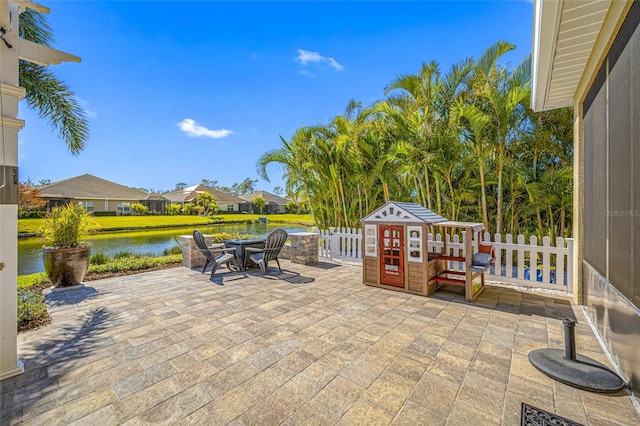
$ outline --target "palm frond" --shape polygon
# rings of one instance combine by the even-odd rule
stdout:
[[[88,124],[84,112],[80,107],[73,93],[68,86],[58,79],[45,67],[20,60],[19,69],[19,84],[27,90],[25,98],[29,107],[38,111],[40,118],[47,119],[54,130],[58,130],[60,138],[65,142],[72,155],[77,155],[82,151],[89,136]]]

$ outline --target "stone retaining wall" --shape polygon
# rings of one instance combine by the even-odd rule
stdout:
[[[294,233],[290,234],[291,244],[290,261],[294,263],[305,264],[318,263],[319,243],[319,234],[306,232],[301,232],[299,233]]]
[[[196,245],[192,235],[179,236],[179,240],[182,250],[182,266],[190,268],[202,267],[205,262],[205,258]],[[209,235],[204,235],[206,245],[215,247],[219,246],[220,248],[224,247],[224,244],[212,244],[213,236]]]
[[[305,264],[317,263],[319,250],[319,234],[303,232],[288,234],[291,242],[285,244],[278,257],[282,259],[287,259],[294,263]],[[182,250],[182,266],[189,268],[203,267],[205,261],[205,257],[198,249],[192,235],[179,236],[179,240]],[[207,245],[212,245],[213,236],[209,235],[204,235]],[[223,243],[218,246],[223,247]]]

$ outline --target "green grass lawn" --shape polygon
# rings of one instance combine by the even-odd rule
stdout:
[[[96,229],[102,232],[113,230],[158,228],[163,227],[184,227],[220,223],[243,222],[247,220],[256,220],[260,217],[266,217],[269,222],[276,223],[290,223],[303,224],[309,226],[314,225],[310,214],[299,215],[291,214],[264,215],[256,214],[228,214],[226,215],[219,215],[212,219],[210,217],[190,216],[105,216],[93,218],[97,225]],[[37,233],[38,229],[42,226],[44,219],[20,219],[18,222],[18,233]]]

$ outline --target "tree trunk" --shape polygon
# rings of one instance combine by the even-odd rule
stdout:
[[[413,177],[414,181],[414,185],[416,189],[416,193],[417,197],[420,202],[421,205],[426,206],[426,202],[425,191],[423,186],[418,175],[414,175]]]
[[[427,203],[426,207],[431,210],[432,210],[432,206],[430,188],[430,181],[428,169],[425,165],[424,167],[424,171],[426,190],[427,195],[426,200],[427,198]]]
[[[485,181],[484,166],[480,163],[479,168],[481,187],[481,203],[483,218],[483,223],[488,230],[489,225],[488,216],[487,206],[486,193]]]
[[[541,239],[543,234],[543,226],[540,209],[539,207],[536,207],[536,212],[538,227],[538,238]]]
[[[383,179],[382,181],[383,191],[385,202],[389,202],[390,201],[390,197],[389,193],[388,186],[385,180]]]
[[[442,215],[442,203],[440,187],[440,182],[437,178],[435,182],[436,190],[436,197],[438,214]]]
[[[502,153],[499,153],[498,168],[497,172],[498,176],[498,180],[497,195],[496,199],[497,203],[496,216],[496,226],[495,233],[498,233],[502,234],[502,193],[503,189],[502,188],[502,184],[503,164]]]
[[[451,177],[447,177],[447,181],[450,193],[451,201],[452,215],[451,220],[456,221],[457,221],[458,217],[457,213],[456,212],[456,207],[454,191],[453,184]]]

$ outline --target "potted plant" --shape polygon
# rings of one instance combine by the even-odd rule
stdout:
[[[90,215],[83,207],[68,203],[67,205],[53,208],[45,217],[45,223],[41,229],[42,236],[48,242],[43,248],[43,260],[45,272],[54,287],[59,288],[75,286],[81,283],[88,269],[90,256],[90,243],[80,241],[89,233]]]

